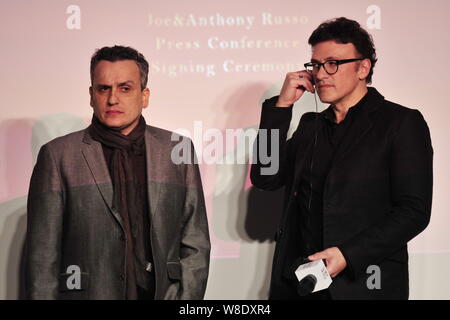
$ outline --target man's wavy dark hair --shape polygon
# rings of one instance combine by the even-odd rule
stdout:
[[[373,70],[377,61],[376,52],[372,37],[366,30],[362,28],[358,22],[343,17],[341,17],[325,21],[314,30],[309,39],[308,43],[313,46],[321,42],[332,40],[343,44],[352,43],[355,47],[361,57],[369,59],[371,62],[371,69],[366,79],[366,83],[370,84],[372,81]]]
[[[112,47],[104,47],[100,49],[96,50],[91,59],[90,68],[91,83],[93,82],[94,70],[98,63],[102,60],[113,62],[125,60],[131,60],[135,61],[138,66],[140,73],[140,78],[141,90],[145,89],[147,85],[148,77],[149,65],[144,56],[132,47],[119,46],[116,45]]]

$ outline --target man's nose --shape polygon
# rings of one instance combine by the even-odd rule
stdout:
[[[118,99],[116,89],[112,88],[108,97],[108,101],[107,101],[109,106],[112,106],[117,104],[118,103]]]
[[[325,70],[325,66],[323,65],[322,64],[319,68],[319,69],[315,74],[314,76],[316,80],[320,80],[319,81],[328,77],[329,76],[327,72]]]

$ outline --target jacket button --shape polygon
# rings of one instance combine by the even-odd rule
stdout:
[[[123,234],[122,233],[119,237],[119,238],[121,241],[125,241],[125,238]]]
[[[122,282],[125,278],[124,274],[121,274],[119,277],[119,278]]]

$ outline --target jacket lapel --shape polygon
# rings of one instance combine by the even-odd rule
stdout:
[[[368,89],[371,96],[370,100],[363,110],[361,116],[356,119],[348,129],[337,151],[336,152],[335,157],[332,163],[331,172],[340,162],[344,160],[345,156],[350,152],[363,140],[367,133],[372,129],[373,123],[371,118],[374,112],[378,109],[380,105],[384,100],[384,98],[376,89],[369,87]]]
[[[310,153],[315,151],[314,148],[316,134],[317,134],[321,131],[324,124],[322,120],[323,114],[318,114],[317,119],[314,119],[311,124],[311,128],[304,128],[305,132],[310,132],[313,134],[305,141],[308,141],[305,149],[301,148],[297,148],[296,147],[297,151],[294,168],[295,166],[294,186],[298,186],[301,172],[304,166],[304,163],[307,157]],[[302,140],[300,143],[304,143]]]
[[[288,211],[291,209],[289,209],[295,202],[295,197],[297,194],[297,187],[299,186],[300,180],[301,172],[304,166],[307,156],[310,152],[314,152],[314,146],[315,136],[316,132],[320,132],[324,122],[320,120],[321,116],[319,113],[317,120],[317,124],[315,118],[310,124],[306,123],[300,124],[303,128],[304,132],[311,132],[311,135],[297,142],[296,144],[301,144],[306,143],[306,147],[302,148],[297,145],[293,147],[297,150],[294,161],[295,161],[294,168],[295,168],[293,184],[293,194],[289,197],[289,201],[287,205]],[[284,217],[287,218],[287,216]]]
[[[100,143],[92,139],[88,132],[88,129],[86,129],[85,134],[83,138],[84,145],[82,151],[83,155],[94,178],[96,184],[102,196],[110,211],[117,220],[123,228],[122,219],[120,214],[113,206],[113,187],[111,179],[107,165],[104,156],[102,147]]]
[[[156,214],[160,190],[160,183],[158,183],[158,170],[161,170],[162,166],[160,165],[162,153],[161,155],[161,150],[163,150],[163,147],[157,136],[157,133],[153,130],[151,126],[147,126],[145,133],[146,153],[147,171],[149,206],[150,204],[150,213],[152,217]]]
[[[336,152],[334,160],[332,163],[337,165],[355,146],[357,146],[364,137],[370,130],[372,127],[372,123],[369,118],[367,113],[363,113],[360,118],[353,122],[351,126],[348,129],[341,143]]]

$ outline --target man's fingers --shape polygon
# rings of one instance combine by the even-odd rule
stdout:
[[[291,77],[293,78],[289,78],[289,86],[293,88],[296,88],[304,83],[304,80],[300,79],[302,78],[295,77]]]
[[[321,259],[325,259],[329,256],[323,251],[322,252],[318,252],[312,255],[308,256],[308,259],[312,261],[315,261]]]
[[[327,270],[331,277],[333,278],[337,275],[336,264],[333,260],[330,260],[329,264],[328,262],[327,265]]]
[[[281,90],[276,106],[281,107],[286,107],[293,104],[303,95],[304,91],[314,92],[314,88],[312,83],[313,79],[311,75],[304,70],[303,71],[299,71],[287,73],[286,76],[285,81]]]
[[[305,84],[303,86],[306,90],[312,93],[314,93],[314,88],[311,82],[309,81],[305,81]]]
[[[286,74],[289,76],[294,76],[298,77],[304,73],[304,71],[296,71],[294,72],[290,72]]]
[[[314,89],[311,75],[302,73],[302,74],[299,75],[297,79],[294,79],[292,80],[299,84],[298,87],[304,88],[304,90],[306,90],[312,93],[314,93]]]
[[[332,252],[328,250],[323,250],[325,251],[318,252],[312,255],[308,256],[309,261],[314,261],[322,259],[326,260],[325,261],[326,267],[328,272],[332,278],[336,277],[342,270],[342,269],[339,265],[337,258],[336,256],[330,255]]]

